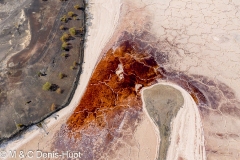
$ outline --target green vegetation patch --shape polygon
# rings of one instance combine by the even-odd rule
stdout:
[[[46,82],[42,87],[42,89],[46,91],[50,90],[52,84],[48,82]]]

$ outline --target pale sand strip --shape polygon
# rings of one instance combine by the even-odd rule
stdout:
[[[168,151],[167,156],[167,160],[178,160],[180,156],[182,159],[191,160],[206,160],[206,155],[204,143],[204,136],[201,119],[198,109],[197,105],[196,104],[188,92],[187,92],[182,88],[174,84],[168,83],[160,83],[162,84],[169,85],[176,88],[177,89],[181,92],[184,98],[184,105],[179,111],[175,119],[173,120],[171,130],[172,128],[171,135],[171,142]]]
[[[143,104],[143,111],[144,115],[143,120],[139,125],[134,135],[139,144],[139,155],[138,160],[147,160],[145,159],[153,160],[157,159],[157,158],[159,154],[160,138],[160,134],[157,126],[150,116],[149,117],[148,111],[147,111],[145,102],[143,98],[143,94],[144,90],[148,89],[153,87],[155,85],[148,87],[144,87],[141,91],[141,97]]]
[[[202,125],[200,115],[196,104],[190,95],[183,88],[172,83],[166,82],[161,82],[154,85],[167,85],[171,86],[175,88],[181,92],[184,98],[184,104],[178,113],[175,119],[173,119],[171,130],[171,142],[168,151],[167,156],[167,160],[177,160],[181,157],[182,159],[191,160],[206,160],[206,155],[204,143],[204,138]],[[156,125],[146,110],[145,103],[142,96],[144,114],[146,115],[151,122],[151,125],[154,126],[155,133],[158,134],[156,139],[158,143],[157,146],[152,145],[147,141],[143,142],[153,151],[155,146],[157,151],[155,160],[158,156],[158,150],[160,143],[160,134]],[[145,88],[141,91],[142,95],[144,90],[153,87],[153,86]],[[149,137],[145,137],[146,141]],[[138,139],[140,138],[135,138]]]
[[[52,135],[58,131],[62,124],[64,124],[79,102],[84,92],[89,80],[92,73],[97,63],[100,54],[113,34],[118,22],[120,11],[121,4],[119,0],[91,0],[87,2],[90,4],[89,11],[93,18],[94,19],[86,20],[92,24],[88,27],[88,31],[86,36],[87,38],[86,44],[84,52],[84,58],[83,71],[80,78],[79,84],[71,102],[67,107],[56,113],[58,116],[57,121],[52,117],[46,119],[44,122],[46,125],[46,129],[48,133],[49,131],[48,137],[44,135],[41,129],[39,129],[35,126],[31,127],[23,136],[22,138],[13,140],[6,145],[0,146],[0,149],[11,150],[20,149],[22,148],[32,150],[39,148],[31,148],[34,147],[39,147],[38,143],[43,143],[52,140]],[[46,146],[47,148],[51,146]]]

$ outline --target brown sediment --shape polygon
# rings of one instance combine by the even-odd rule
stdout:
[[[94,146],[93,141],[95,140],[88,137],[91,136],[98,136],[104,134],[99,147],[98,152],[102,151],[104,152],[119,135],[117,131],[122,124],[125,117],[125,113],[128,112],[132,114],[126,123],[130,124],[128,127],[134,126],[136,119],[138,119],[138,112],[141,113],[142,107],[142,102],[139,90],[136,90],[136,85],[141,85],[141,88],[149,86],[156,83],[160,79],[174,82],[186,89],[193,98],[197,104],[202,104],[206,103],[206,99],[200,90],[189,82],[190,77],[180,73],[168,72],[160,64],[168,61],[168,57],[164,55],[167,53],[157,52],[157,48],[152,48],[148,45],[140,43],[134,39],[132,34],[125,32],[119,40],[114,48],[108,50],[96,67],[94,71],[84,94],[79,104],[72,115],[68,118],[66,125],[63,125],[61,129],[57,135],[62,135],[56,137],[54,144],[54,149],[63,150],[69,147],[72,149],[87,150],[86,145],[90,148]],[[119,67],[120,64],[123,69],[123,78],[118,77],[116,73]],[[89,159],[94,155],[98,157],[94,150],[83,156]],[[164,59],[159,55],[156,56],[156,53],[163,54]],[[73,140],[76,144],[72,144]]]
[[[199,104],[199,103],[198,99],[194,93],[190,93],[191,96],[197,105]]]
[[[90,123],[94,121],[98,127],[105,127],[107,123],[109,128],[117,128],[118,125],[110,123],[112,118],[125,108],[130,107],[140,110],[142,105],[139,94],[135,90],[135,85],[140,84],[144,87],[150,85],[157,77],[160,78],[161,76],[156,70],[158,66],[156,65],[156,61],[147,54],[141,53],[136,52],[132,44],[128,41],[124,41],[114,52],[111,48],[99,63],[96,68],[92,76],[88,86],[84,95],[78,106],[72,115],[67,122],[67,128],[71,131],[75,131],[81,129],[85,127]],[[114,73],[117,69],[120,63],[123,67],[124,73],[122,73],[124,77],[123,79],[119,79],[118,75]],[[105,116],[105,120],[101,117]]]
[[[56,150],[63,151],[67,149],[78,150],[83,152],[83,159],[93,160],[94,159],[105,159],[104,155],[112,154],[112,151],[120,148],[126,143],[132,145],[129,140],[124,139],[126,130],[128,130],[128,135],[133,135],[140,118],[142,111],[142,102],[140,92],[141,88],[153,85],[160,80],[171,82],[180,86],[189,93],[197,105],[201,115],[205,115],[210,114],[209,109],[214,110],[218,109],[233,116],[238,116],[234,112],[239,112],[239,109],[231,104],[226,104],[220,105],[223,97],[230,99],[234,98],[234,94],[230,88],[220,82],[211,79],[207,77],[196,75],[186,75],[185,73],[172,70],[172,71],[165,69],[165,65],[169,60],[166,52],[161,52],[161,48],[154,48],[152,44],[148,44],[144,38],[148,38],[147,33],[137,34],[131,34],[125,31],[114,47],[110,49],[103,56],[101,60],[96,67],[94,71],[84,94],[79,104],[72,115],[68,119],[66,124],[61,127],[60,131],[56,134],[56,138],[52,147]],[[169,130],[168,125],[165,130]],[[122,73],[118,74],[121,69]]]

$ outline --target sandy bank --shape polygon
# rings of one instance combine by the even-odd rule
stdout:
[[[157,147],[157,151],[158,150],[161,137],[156,122],[154,122],[153,118],[149,116],[148,110],[146,108],[146,103],[143,96],[143,92],[148,89],[150,89],[154,86],[159,85],[167,85],[173,87],[179,91],[180,91],[184,99],[184,103],[178,112],[176,117],[172,121],[170,140],[170,145],[168,149],[167,156],[167,160],[176,160],[180,159],[195,160],[206,160],[206,155],[205,151],[203,131],[202,124],[199,112],[195,102],[189,94],[189,93],[179,86],[175,84],[167,82],[160,82],[152,86],[144,88],[141,92],[142,93],[143,109],[144,113],[151,122],[151,126],[155,126],[155,133],[158,134],[157,137],[158,144],[153,145],[154,143],[150,144],[151,141],[146,141],[145,144],[150,148],[149,151],[156,147]],[[145,139],[149,138],[150,135],[146,135]],[[157,153],[155,157],[158,158],[158,153]]]
[[[84,53],[84,58],[83,71],[80,78],[79,84],[76,90],[73,98],[71,102],[68,106],[57,113],[53,116],[48,118],[43,122],[46,133],[42,130],[44,129],[40,129],[35,126],[31,127],[21,138],[15,139],[7,144],[2,144],[1,148],[6,150],[6,151],[15,149],[20,150],[35,150],[40,149],[49,150],[51,146],[50,146],[53,136],[65,122],[68,117],[72,112],[80,100],[80,99],[83,94],[88,83],[89,79],[96,64],[100,54],[105,45],[111,37],[117,25],[119,16],[120,8],[121,5],[120,0],[103,1],[92,0],[87,3],[89,3],[89,7],[90,19],[87,20],[88,25],[86,37],[86,41]]]
[[[184,104],[177,114],[176,118],[172,121],[172,125],[171,129],[172,131],[170,140],[171,140],[167,155],[167,160],[175,160],[180,159],[193,160],[206,160],[206,155],[204,143],[204,136],[201,119],[198,109],[197,105],[196,104],[188,92],[187,92],[182,88],[177,85],[169,83],[164,82],[159,84],[169,85],[179,90],[182,94],[184,98]]]

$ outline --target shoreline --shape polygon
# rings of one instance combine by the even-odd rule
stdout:
[[[237,89],[239,77],[237,64],[238,38],[239,34],[230,28],[237,28],[238,24],[230,24],[226,26],[221,17],[226,16],[236,17],[233,13],[235,2],[218,6],[220,3],[209,2],[209,4],[198,3],[202,8],[198,11],[195,4],[187,7],[182,3],[197,3],[188,1],[184,2],[178,1],[169,3],[164,1],[158,4],[158,1],[147,1],[111,0],[106,3],[105,0],[86,0],[90,5],[90,10],[89,31],[85,34],[90,38],[86,40],[84,57],[83,72],[78,83],[77,88],[69,106],[59,111],[43,121],[43,129],[38,128],[35,124],[31,127],[17,139],[9,144],[0,146],[0,148],[13,149],[40,149],[47,150],[54,149],[49,147],[54,140],[52,140],[57,132],[63,125],[74,110],[85,91],[87,85],[94,69],[103,56],[105,51],[112,47],[120,33],[125,29],[130,31],[141,28],[150,32],[157,37],[153,42],[168,42],[158,45],[163,53],[167,53],[166,60],[169,56],[170,61],[159,59],[163,60],[164,68],[168,71],[179,71],[165,82],[159,80],[149,88],[162,83],[172,84],[167,82],[178,76],[176,83],[173,83],[184,96],[184,104],[175,117],[171,119],[170,127],[171,133],[170,137],[171,141],[167,151],[167,159],[218,159],[224,158],[231,159],[239,157],[237,144],[240,140],[237,127],[240,123],[238,116],[240,112],[239,107],[239,97],[240,93]],[[142,104],[144,123],[138,126],[138,134],[134,134],[141,143],[137,143],[137,153],[138,159],[146,160],[140,156],[144,150],[149,155],[159,154],[159,151],[149,152],[145,148],[159,147],[161,139],[161,135],[155,140],[155,132],[159,132],[154,122]],[[186,88],[193,87],[200,90],[204,103],[199,103],[198,99],[190,96],[187,89],[184,90],[184,84],[181,88],[181,83],[185,84]],[[126,151],[130,148],[125,147],[123,151],[123,156],[128,156]],[[219,13],[208,11],[208,6],[211,6],[214,11],[219,11]],[[227,8],[232,12],[221,12]],[[220,28],[215,28],[217,32],[208,28],[214,29],[216,24]],[[196,26],[200,26],[203,28],[198,28],[196,33]],[[206,107],[200,105],[206,103]],[[213,21],[214,19],[215,23],[208,23]],[[155,145],[156,140],[159,144]]]
[[[157,143],[158,145],[156,146],[157,150],[156,148],[155,158],[156,160],[159,156],[160,146],[161,139],[160,132],[157,126],[158,126],[155,121],[154,121],[152,117],[151,118],[146,108],[145,100],[142,98],[144,98],[143,95],[144,90],[149,89],[156,85],[159,85],[159,83],[153,85],[152,86],[146,87],[145,87],[139,92],[141,92],[142,108],[143,112],[148,119],[154,127],[155,133],[157,136]]]
[[[51,132],[51,134],[56,132],[58,130],[52,126],[62,127],[60,126],[66,121],[68,117],[73,111],[79,102],[81,98],[85,91],[86,86],[91,76],[92,72],[97,64],[102,52],[104,48],[111,38],[117,25],[119,16],[118,18],[113,15],[119,15],[121,5],[119,0],[118,0],[119,4],[118,6],[114,1],[114,7],[120,8],[112,11],[119,12],[111,15],[102,8],[98,8],[96,5],[88,7],[87,12],[91,14],[95,14],[96,17],[102,13],[101,21],[94,19],[90,19],[90,23],[94,23],[97,25],[102,26],[102,29],[106,28],[107,24],[108,32],[106,33],[99,32],[99,29],[94,30],[94,26],[87,26],[87,31],[85,34],[86,43],[84,43],[84,56],[82,68],[82,72],[79,72],[81,75],[76,83],[77,86],[70,102],[67,106],[45,118],[42,122],[45,126],[43,129],[36,126],[35,124],[20,132],[7,142],[3,142],[0,146],[1,149],[10,150],[16,149],[16,150],[25,145],[34,138],[38,138],[45,135],[42,133],[45,129],[48,134]],[[109,16],[111,22],[105,23],[108,19],[104,17]],[[50,128],[56,129],[53,131],[50,132]],[[100,44],[97,43],[101,38]],[[49,136],[45,139],[52,137]],[[113,30],[110,33],[109,30]],[[89,20],[84,24],[86,24]],[[87,45],[92,44],[89,46]],[[95,46],[92,45],[93,43]]]
[[[74,79],[72,83],[71,91],[68,94],[67,98],[66,103],[63,103],[61,107],[57,108],[54,112],[51,112],[45,116],[40,119],[40,120],[29,125],[24,126],[23,128],[13,133],[11,136],[0,139],[0,149],[3,143],[3,146],[5,142],[13,140],[18,137],[23,135],[24,134],[33,127],[43,122],[47,119],[51,117],[58,112],[69,105],[71,103],[71,99],[72,100],[76,90],[79,83],[80,76],[82,72],[83,63],[84,59],[84,47],[85,43],[84,41],[80,41],[79,44],[79,58],[77,62],[79,63],[79,66],[77,70],[77,75]],[[24,49],[21,51],[17,52],[10,55],[5,59],[3,64],[7,65],[7,63],[11,57],[15,55],[24,51]],[[59,26],[59,22],[55,21],[54,24],[55,24],[54,26],[51,30],[53,30],[55,26],[55,28],[58,28]],[[83,18],[84,23],[84,27],[86,28],[85,23],[86,19],[85,12],[84,15],[84,20]],[[49,48],[47,45],[47,49],[43,49],[44,51],[42,52],[46,52]],[[28,48],[31,42],[31,38],[27,47]],[[31,31],[29,22],[28,21],[29,29]],[[85,1],[83,0],[83,4],[85,5]],[[86,33],[84,31],[84,39]],[[24,12],[24,16],[26,16],[26,15]],[[32,36],[30,33],[30,37],[32,37]],[[61,7],[65,7],[67,6],[63,6]],[[54,34],[56,34],[55,31]],[[45,44],[44,45],[45,47]]]
[[[160,146],[161,136],[159,131],[158,126],[154,120],[149,114],[146,108],[146,104],[143,98],[143,94],[144,90],[153,88],[154,86],[161,85],[165,85],[170,86],[181,92],[182,95],[184,99],[184,103],[182,107],[178,111],[176,116],[172,118],[171,123],[171,130],[170,137],[169,137],[171,140],[167,150],[166,157],[167,160],[170,160],[178,158],[188,158],[189,154],[183,154],[185,153],[193,153],[192,158],[202,159],[206,159],[206,153],[204,145],[204,138],[202,124],[199,112],[196,110],[198,110],[197,106],[191,96],[180,86],[171,82],[159,81],[159,82],[151,86],[143,88],[141,91],[141,98],[143,102],[143,111],[148,119],[150,120],[152,125],[154,125],[155,133],[159,135],[157,137],[158,143],[156,156],[156,160],[160,158],[158,154],[160,150]],[[195,138],[189,139],[189,137],[184,135],[186,133],[182,131],[186,125],[191,128],[192,126],[192,129],[187,128],[192,131],[193,131],[194,137]],[[196,115],[196,117],[192,116],[187,121],[184,119],[186,114],[188,113],[189,108],[190,108],[193,107],[195,111],[195,113],[190,114],[192,115]],[[181,127],[181,131],[179,136],[179,123],[177,122],[182,122],[184,123],[180,123]],[[191,144],[187,145],[184,144],[184,141],[190,141]],[[196,121],[197,118],[199,124],[195,125],[192,123],[190,123]],[[192,104],[189,105],[189,97],[191,100]],[[198,148],[202,147],[202,149],[197,150],[199,149]],[[196,131],[196,127],[197,125],[197,130]],[[194,153],[194,149],[196,149],[195,151]],[[174,156],[175,154],[175,157],[171,157]]]

